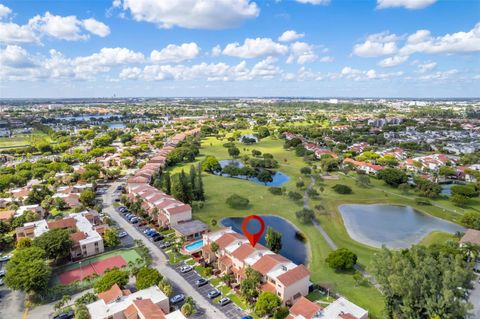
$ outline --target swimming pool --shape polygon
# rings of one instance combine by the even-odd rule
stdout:
[[[201,240],[196,241],[191,243],[184,246],[184,248],[188,253],[192,253],[200,249],[204,246],[204,242],[202,238]]]

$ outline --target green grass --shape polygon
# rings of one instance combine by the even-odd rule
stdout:
[[[458,241],[458,239],[455,235],[439,231],[436,231],[432,232],[421,240],[419,243],[421,245],[429,246],[433,244],[437,244],[444,243],[450,241]]]
[[[215,287],[219,285],[221,282],[220,278],[216,277],[214,279],[213,277],[210,281],[210,284]]]
[[[373,286],[356,286],[352,274],[335,272],[326,265],[325,259],[331,251],[324,239],[313,225],[303,225],[295,218],[295,212],[302,208],[302,202],[296,203],[284,196],[271,195],[267,187],[244,180],[212,175],[203,172],[206,201],[202,209],[194,209],[194,217],[208,224],[213,219],[220,220],[227,217],[240,217],[252,214],[268,214],[282,217],[290,221],[306,236],[308,249],[308,266],[311,272],[311,281],[329,287],[345,296],[353,302],[367,309],[373,318],[381,316],[383,309],[383,297]],[[338,247],[346,247],[357,253],[359,264],[368,270],[373,256],[378,249],[356,242],[349,237],[338,209],[339,205],[350,203],[382,203],[408,205],[429,214],[457,222],[463,213],[471,208],[460,210],[444,199],[433,202],[443,205],[447,210],[433,206],[420,206],[415,203],[416,194],[410,194],[405,199],[399,191],[387,186],[381,181],[371,178],[372,187],[362,188],[356,185],[354,177],[339,174],[339,180],[326,180],[322,183],[324,190],[318,199],[308,201],[311,208],[320,203],[325,208],[325,212],[317,215],[318,220]],[[302,158],[295,156],[294,152],[283,149],[283,141],[270,136],[256,144],[248,146],[235,142],[242,155],[251,155],[251,150],[256,149],[264,153],[271,153],[279,163],[278,170],[290,176],[290,181],[283,185],[290,191],[298,191],[294,185],[301,176],[300,169],[307,165]],[[203,140],[200,154],[194,163],[181,164],[171,168],[171,175],[183,171],[188,173],[190,165],[199,163],[208,155],[214,155],[218,160],[229,159],[227,149],[222,146],[227,140],[222,141],[210,137]],[[250,199],[250,208],[241,210],[233,209],[225,204],[225,199],[234,193]],[[334,192],[331,187],[336,184],[345,184],[353,188],[353,194],[341,195]],[[443,239],[433,233],[428,240],[432,243]],[[303,176],[304,181],[308,185],[309,179]],[[219,222],[215,228],[221,227]],[[458,211],[452,213],[449,209]]]
[[[51,138],[47,135],[41,132],[37,131],[33,131],[32,133],[28,134],[17,134],[11,137],[0,137],[0,148],[14,148],[21,147],[30,146],[41,141],[45,141],[50,143],[52,142]]]

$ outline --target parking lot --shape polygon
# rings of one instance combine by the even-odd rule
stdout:
[[[235,304],[231,302],[223,306],[221,306],[216,302],[208,297],[208,292],[215,288],[209,283],[201,287],[197,287],[195,283],[201,277],[194,269],[186,273],[181,273],[180,268],[186,264],[182,263],[171,268],[176,270],[189,284],[203,296],[213,305],[226,315],[229,318],[233,319],[237,319],[241,318],[245,315],[243,311]],[[148,227],[144,225],[140,226],[138,222],[134,224],[132,224],[136,230],[142,234],[147,238],[150,239],[143,231]],[[184,293],[182,289],[173,285],[173,292],[172,296],[182,293]],[[203,311],[199,310],[192,318],[203,318]],[[152,242],[160,251],[161,249],[160,247],[165,240],[160,240],[162,241]],[[121,213],[119,209],[121,207],[116,207],[115,211],[116,210],[122,218],[128,221],[123,213]],[[171,306],[175,309],[180,309],[184,302],[182,302]],[[125,240],[128,236],[128,238],[132,238],[128,235],[121,240]],[[124,231],[123,229],[119,228],[119,232]]]

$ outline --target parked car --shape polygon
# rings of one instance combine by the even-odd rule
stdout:
[[[127,232],[123,232],[125,231],[121,232],[118,234],[118,238],[123,238],[127,236],[128,235]]]
[[[171,243],[169,242],[166,242],[162,243],[159,247],[162,249],[167,248],[171,246]]]
[[[207,284],[208,282],[209,281],[203,278],[199,278],[195,283],[197,287],[200,287]]]
[[[4,283],[2,278],[0,278],[0,286],[3,286]]]
[[[145,235],[150,237],[157,233],[156,231],[152,229],[153,230],[151,230],[146,233],[145,234]]]
[[[114,201],[116,202],[120,202],[120,198],[115,198]]]
[[[186,273],[192,270],[193,268],[192,266],[188,265],[184,266],[183,265],[180,269],[181,274],[182,273]]]
[[[6,274],[5,270],[1,269],[3,270],[0,270],[0,277],[2,277]]]
[[[125,215],[125,218],[128,219],[132,217],[133,216],[135,216],[133,214],[129,213]]]
[[[68,311],[70,312],[63,313],[53,317],[53,319],[69,319],[74,318],[74,311],[72,310]]]
[[[156,242],[162,240],[161,234],[160,236],[159,234],[151,237],[150,236],[150,240],[154,242]]]
[[[139,219],[138,221],[138,218],[135,217],[133,218],[129,221],[133,224],[138,223]]]
[[[178,303],[184,300],[185,299],[185,295],[183,294],[180,294],[176,295],[170,299],[170,303],[173,304]]]
[[[219,291],[216,289],[209,291],[208,294],[207,294],[210,299],[216,298],[217,297],[221,295],[220,291]]]
[[[245,316],[240,319],[253,319],[253,317],[251,316]]]
[[[220,306],[224,306],[230,303],[231,302],[230,298],[226,297],[225,297],[221,299],[220,299],[218,303]]]
[[[10,254],[2,256],[0,258],[1,263],[2,262],[7,261],[11,259],[12,255]]]
[[[152,229],[148,227],[144,229],[143,232],[145,234],[146,234],[152,230]]]

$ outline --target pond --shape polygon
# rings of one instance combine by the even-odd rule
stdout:
[[[263,185],[271,187],[278,187],[284,184],[290,180],[289,176],[279,171],[275,171],[273,176],[272,174],[273,181],[266,184],[260,181],[255,177],[256,178],[246,178],[248,177],[241,175],[233,177],[247,180],[253,182],[257,184]],[[233,165],[232,164],[240,168],[244,167],[244,165],[241,161],[237,160],[221,160],[219,162],[222,168],[222,170],[225,166],[229,165]],[[222,174],[221,176],[227,177],[231,177],[227,174]],[[218,175],[220,174],[215,174]]]
[[[64,116],[56,117],[57,120],[74,121],[97,121],[101,119],[103,120],[107,120],[111,118],[121,118],[124,116],[120,114],[105,114],[99,115],[101,114],[96,114],[94,115],[84,115]]]
[[[305,264],[307,260],[307,252],[305,243],[297,237],[297,230],[290,222],[280,217],[269,215],[261,215],[266,225],[264,233],[262,237],[259,241],[259,243],[265,246],[266,242],[265,237],[267,227],[269,226],[282,233],[282,247],[280,254],[297,264]],[[239,233],[243,233],[242,226],[243,218],[237,217],[230,218],[221,219],[221,224],[226,227],[232,227],[233,230]],[[248,223],[248,228],[250,232],[255,233],[259,231],[259,224],[254,220]]]
[[[400,248],[407,248],[417,243],[432,231],[440,231],[454,234],[459,231],[462,232],[466,230],[462,227],[455,224],[420,212],[408,206],[403,206],[380,204],[369,205],[353,204],[339,206],[339,210],[342,216],[346,228],[351,238],[359,242],[375,247],[379,247],[383,244],[389,248],[399,249]]]

